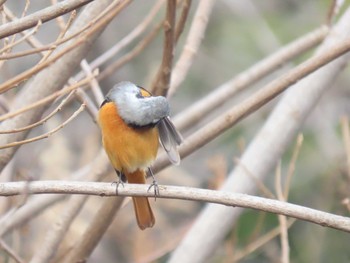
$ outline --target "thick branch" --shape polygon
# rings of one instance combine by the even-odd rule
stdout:
[[[307,221],[324,226],[348,232],[350,232],[350,218],[331,214],[302,206],[280,201],[254,196],[244,194],[193,188],[187,187],[182,187],[159,185],[160,192],[158,198],[180,199],[184,200],[201,201],[220,204],[228,206],[233,206],[250,208],[283,215]],[[109,183],[87,182],[42,181],[34,182],[18,182],[0,183],[0,196],[11,196],[25,193],[36,194],[80,194],[106,196],[115,196],[116,192],[115,187]],[[118,196],[143,196],[154,197],[153,191],[148,191],[150,185],[125,184],[124,187],[118,187]]]
[[[37,25],[39,21],[44,22],[48,21],[67,13],[82,6],[87,4],[93,0],[67,0],[46,8],[24,17],[15,21],[0,26],[0,39],[17,33],[35,26]]]

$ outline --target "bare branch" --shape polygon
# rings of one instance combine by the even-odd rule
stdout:
[[[79,109],[74,112],[69,118],[57,127],[50,131],[44,134],[31,138],[25,140],[19,141],[14,142],[3,145],[0,145],[0,149],[4,149],[12,147],[14,147],[25,144],[37,141],[42,139],[47,138],[51,136],[55,133],[61,129],[74,119],[77,116],[85,109],[85,104],[82,104]]]
[[[184,0],[182,6],[183,4],[181,15],[176,25],[175,36],[175,43],[177,43],[185,27],[185,26],[191,6],[192,0]]]
[[[119,209],[123,202],[124,198],[110,198],[104,201],[100,209],[98,210],[94,219],[90,224],[79,241],[66,257],[64,262],[68,263],[73,262],[81,262],[85,260],[92,252],[112,222],[116,213]],[[113,191],[115,192],[115,187]]]
[[[0,26],[0,39],[17,33],[35,26],[38,24],[38,21],[46,22],[80,7],[87,4],[93,0],[67,0],[46,8],[36,12],[32,14],[14,21]]]
[[[18,256],[4,241],[5,240],[0,239],[0,246],[2,249],[3,250],[8,254],[18,263],[24,263],[25,261]]]
[[[350,232],[350,218],[336,215],[305,207],[281,201],[243,194],[224,191],[218,191],[186,187],[182,187],[163,185],[159,185],[160,191],[158,198],[165,198],[187,200],[208,202],[220,204],[228,206],[250,208],[272,213],[284,215],[328,227],[348,232]],[[28,183],[26,182],[16,182],[0,183],[0,196],[10,196],[22,194],[26,189],[31,194],[55,194],[59,193],[66,194],[78,194],[104,196],[116,196],[115,187],[109,183],[91,182],[38,181]],[[130,184],[126,184],[118,189],[118,196],[141,196],[154,197],[154,192],[148,191],[149,185]]]
[[[331,87],[336,77],[343,70],[349,59],[349,53],[335,60],[331,63],[321,68],[304,79],[294,79],[298,82],[281,98],[278,104],[264,125],[252,141],[240,159],[252,172],[262,180],[268,175],[301,128],[303,122],[318,101],[321,95]],[[173,253],[169,261],[170,263],[177,262],[201,262],[207,258],[221,243],[243,210],[234,210],[224,207],[220,207],[209,204],[201,213],[179,246]],[[334,32],[329,35],[323,44],[317,51],[313,58],[308,61],[304,66],[316,58],[315,62],[324,55],[333,53],[333,48],[339,48],[341,44],[348,45],[350,42],[349,38],[350,20],[350,9],[348,9],[334,28]],[[221,189],[234,192],[239,192],[252,193],[256,190],[254,185],[238,166],[231,173]],[[206,235],[206,230],[214,227],[217,231],[212,232],[210,236]],[[204,244],[198,241],[203,240],[204,235],[206,239]]]
[[[196,123],[204,116],[205,116],[228,100],[240,91],[253,84],[292,59],[308,50],[321,42],[328,33],[329,31],[328,27],[323,26],[294,41],[267,57],[232,79],[221,85],[202,99],[194,103],[189,107],[174,118],[174,123],[178,129],[183,130]]]
[[[153,93],[157,95],[161,95],[165,96],[167,94],[169,87],[171,75],[172,66],[174,54],[174,46],[175,44],[174,39],[175,29],[176,7],[176,0],[167,0],[167,7],[166,18],[164,24],[164,42],[162,62],[159,69],[157,74],[150,88]]]
[[[153,30],[140,41],[132,50],[127,53],[110,65],[100,73],[97,77],[98,80],[101,80],[109,76],[125,64],[141,53],[151,42],[156,37],[160,30],[163,22],[161,22],[153,28]]]
[[[199,2],[198,7],[195,14],[185,45],[179,59],[175,65],[169,91],[169,96],[173,95],[177,88],[184,80],[193,62],[195,56],[197,52],[204,37],[205,32],[209,19],[215,0],[203,0]]]
[[[109,0],[102,0],[94,2],[85,9],[76,20],[70,31],[75,32],[86,26],[92,20],[101,15],[101,18],[89,30],[86,34],[89,38],[81,38],[77,40],[80,46],[76,48],[77,42],[75,42],[67,47],[65,52],[59,56],[61,58],[54,63],[47,69],[36,75],[34,79],[29,83],[27,88],[16,97],[16,101],[13,104],[11,111],[14,111],[18,109],[31,104],[55,92],[64,86],[74,70],[86,55],[95,39],[96,39],[107,25],[114,17],[129,4],[131,0],[117,1],[113,1],[111,5]],[[22,127],[39,120],[46,107],[42,107],[1,123],[0,130],[8,130]],[[3,150],[0,154],[0,170],[2,170],[14,154],[18,147]],[[0,140],[0,144],[6,144],[12,141],[16,141],[23,140],[27,133],[19,133],[1,136]],[[53,56],[40,65],[47,63],[56,55]]]
[[[350,50],[350,41],[345,41],[335,45],[323,53],[313,57],[294,68],[279,78],[273,81],[242,102],[235,106],[231,109],[206,125],[202,128],[191,135],[179,148],[179,152],[182,158],[190,154],[212,140],[245,117],[254,112],[277,96],[289,87],[312,72],[329,63]],[[155,167],[156,170],[163,168],[171,163],[164,154],[158,160]]]

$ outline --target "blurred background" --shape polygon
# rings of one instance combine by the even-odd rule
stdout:
[[[177,91],[170,99],[173,117],[177,115],[196,101],[281,47],[326,23],[331,1],[324,0],[316,1],[277,0],[255,1],[220,0],[215,2],[202,43],[187,76]],[[347,68],[334,83],[334,87],[325,94],[305,123],[301,132],[304,138],[297,161],[288,201],[336,214],[349,216],[349,191],[350,181],[347,173],[345,149],[340,118],[350,113],[349,72]],[[133,208],[129,201],[125,204],[87,262],[166,262],[170,254],[177,246],[205,204],[179,200],[156,199],[157,201],[150,200],[156,217],[156,225],[151,229],[140,231],[135,222]],[[45,180],[82,180],[79,175],[101,152],[101,138],[98,126],[85,110],[79,116],[48,138],[21,146],[0,177],[0,181]],[[182,161],[180,167],[169,167],[156,175],[159,184],[163,184],[218,189],[235,165],[234,158],[238,158],[263,124],[278,99],[276,99]],[[245,253],[251,244],[278,228],[278,219],[276,215],[246,209],[224,241],[206,262],[279,262],[280,240],[278,233],[249,253]],[[290,262],[350,262],[350,237],[347,233],[296,220],[289,228]],[[3,239],[27,262],[40,247],[45,237],[71,201],[69,197],[48,206],[45,210],[6,234]],[[147,89],[151,84],[162,60],[163,35],[161,31],[141,53],[109,75],[98,82],[104,95],[116,83],[123,80],[129,80]],[[150,1],[134,1],[117,16],[95,43],[87,58],[89,63],[114,45],[135,28],[158,1]],[[90,197],[70,227],[53,262],[59,262],[74,245],[95,216],[103,197]],[[252,86],[247,88],[182,133],[185,138],[208,122],[311,55],[312,49]],[[0,78],[3,82],[34,66],[42,58],[38,53],[1,62]],[[80,104],[73,100],[42,126],[32,129],[28,138],[48,132],[58,126],[76,111]],[[52,43],[61,32],[56,19],[43,24],[34,36],[44,44]],[[174,62],[180,57],[199,0],[193,0],[183,34],[176,46]],[[25,200],[21,197],[6,198],[0,197],[0,212],[3,216],[10,208],[23,205],[35,196]],[[127,53],[143,39],[139,37],[118,54],[99,67],[100,72]],[[20,17],[25,7],[25,1],[8,1],[4,4],[15,16]],[[27,15],[49,6],[50,1],[29,1]],[[287,173],[295,144],[295,140],[281,161],[283,175]],[[22,85],[1,95],[4,104],[11,105]],[[165,2],[154,18],[146,33],[165,17]],[[273,170],[264,183],[274,193],[275,174]],[[102,180],[112,182],[117,177],[110,166]],[[14,47],[11,52],[19,52],[30,48],[26,42]],[[0,251],[0,262],[15,262],[5,253]],[[92,100],[96,108],[99,104],[91,90],[87,88],[86,93]],[[45,116],[59,104],[60,100],[51,104]],[[60,17],[67,21],[69,14]],[[265,196],[261,191],[255,194]],[[72,76],[82,69],[78,68]]]

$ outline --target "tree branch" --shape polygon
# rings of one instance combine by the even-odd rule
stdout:
[[[185,141],[179,148],[180,156],[183,158],[202,147],[206,144],[231,127],[269,102],[288,88],[308,75],[313,72],[344,54],[350,50],[350,40],[347,40],[330,47],[324,52],[313,57],[292,69],[279,78],[268,84],[257,92],[218,117],[188,137]],[[170,164],[170,162],[164,153],[157,161],[155,168],[156,171],[165,167]]]
[[[323,226],[332,228],[350,233],[350,218],[336,215],[294,204],[260,197],[243,194],[186,187],[159,185],[160,192],[158,198],[178,199],[187,200],[209,202],[229,206],[233,206],[248,208],[284,215],[317,224]],[[89,182],[51,181],[35,181],[33,182],[18,182],[0,183],[0,196],[9,196],[24,194],[77,194],[105,196],[116,196],[115,186],[109,183]],[[141,196],[154,197],[154,192],[148,191],[149,185],[126,184],[118,189],[118,196]]]
[[[162,62],[153,83],[152,83],[151,87],[152,92],[157,95],[161,95],[165,96],[167,94],[169,87],[171,75],[172,66],[174,54],[174,43],[175,45],[174,39],[175,29],[176,7],[176,0],[167,0],[167,7],[166,18],[164,24],[164,42]]]
[[[28,29],[37,25],[39,21],[46,22],[69,12],[82,6],[87,4],[93,0],[67,0],[46,8],[36,12],[32,14],[17,20],[0,26],[0,39],[20,32],[24,30]]]

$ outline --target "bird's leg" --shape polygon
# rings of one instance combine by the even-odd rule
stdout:
[[[117,174],[118,178],[118,180],[113,182],[112,181],[112,185],[116,184],[116,195],[118,195],[118,189],[119,185],[122,185],[124,188],[124,182],[126,182],[126,178],[124,173],[120,171],[116,170],[115,170]]]
[[[154,176],[153,172],[149,166],[148,171],[148,172],[151,176],[153,180],[152,184],[149,186],[148,191],[153,187],[154,187],[154,193],[155,201],[158,194],[159,196],[159,187],[157,182]]]

